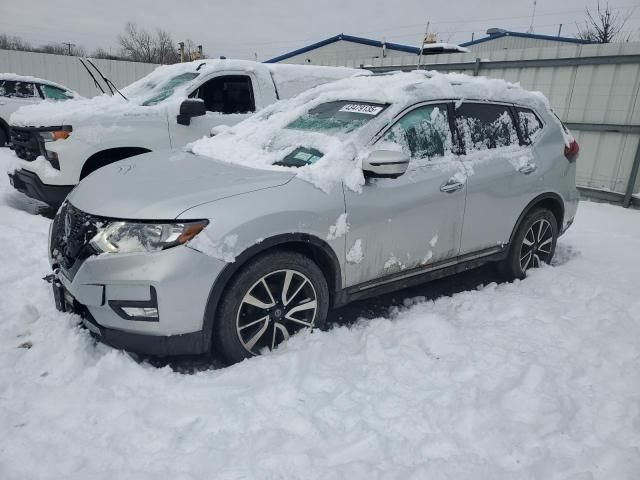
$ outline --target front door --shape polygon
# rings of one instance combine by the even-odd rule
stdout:
[[[458,158],[452,152],[452,137],[447,104],[424,104],[405,112],[373,147],[382,150],[401,148],[412,157],[407,173],[397,178],[369,178],[361,193],[345,190],[349,229],[346,238],[346,273],[348,286],[377,281],[401,272],[419,272],[458,254],[465,199],[465,181]]]
[[[225,74],[209,79],[190,94],[190,98],[199,98],[203,100],[207,111],[205,115],[191,118],[190,125],[178,124],[175,117],[169,119],[172,147],[177,147],[211,134],[212,128],[223,125],[231,126],[251,116],[256,109],[256,101],[251,76],[246,74]]]

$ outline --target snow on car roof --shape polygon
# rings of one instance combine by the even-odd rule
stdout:
[[[528,106],[540,111],[549,108],[548,100],[541,93],[526,91],[518,85],[503,80],[452,73],[446,74],[428,71],[415,71],[353,77],[318,86],[292,99],[283,101],[266,108],[255,116],[235,126],[219,132],[216,136],[199,140],[187,147],[195,153],[223,161],[261,169],[289,169],[293,168],[274,165],[298,147],[313,148],[323,153],[322,158],[312,164],[294,168],[297,175],[325,191],[329,191],[337,184],[343,182],[350,189],[359,191],[364,183],[361,165],[362,158],[368,151],[370,139],[396,115],[409,106],[422,101],[439,100],[465,100],[497,101]],[[366,124],[358,134],[329,134],[317,131],[294,131],[285,127],[316,106],[332,101],[346,101],[388,104],[384,112]]]
[[[13,73],[0,73],[0,81],[13,81],[31,83],[37,83],[44,84],[59,88],[72,93],[76,96],[79,97],[77,93],[65,86],[51,81],[36,77],[30,76],[20,75]]]
[[[362,70],[338,67],[323,67],[299,65],[269,65],[247,60],[221,59],[209,59],[162,66],[158,67],[144,77],[121,89],[128,101],[117,95],[110,96],[105,94],[89,99],[67,101],[63,106],[52,103],[23,107],[12,115],[10,121],[14,125],[29,126],[58,125],[70,123],[85,123],[90,120],[103,121],[110,117],[115,121],[123,115],[148,116],[165,115],[164,107],[171,104],[177,104],[186,98],[186,93],[200,77],[221,71],[256,72],[262,69],[263,77],[270,75],[277,87],[280,98],[289,98],[317,85],[338,79],[369,72]],[[160,94],[168,82],[183,74],[197,74],[198,77],[188,78],[175,86],[168,96],[162,98],[155,103],[142,104]]]

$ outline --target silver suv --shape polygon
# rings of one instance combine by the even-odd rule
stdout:
[[[578,206],[575,175],[578,146],[549,108],[544,97],[503,81],[419,72],[346,79],[318,88],[264,110],[255,117],[190,147],[190,151],[154,152],[115,163],[87,177],[74,189],[52,223],[49,250],[54,273],[53,289],[58,309],[80,313],[87,328],[105,343],[134,352],[157,355],[215,352],[233,363],[275,347],[303,328],[323,328],[329,309],[351,301],[402,288],[496,261],[511,278],[523,278],[527,270],[552,260],[558,236],[571,225]]]

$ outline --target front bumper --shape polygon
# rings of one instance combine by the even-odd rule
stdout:
[[[10,181],[14,188],[30,197],[43,202],[57,209],[74,187],[74,185],[47,185],[42,182],[36,173],[20,169],[8,174]]]
[[[71,278],[58,268],[53,279],[54,295],[56,288],[62,289],[64,301],[60,302],[60,294],[55,295],[58,309],[78,313],[86,326],[98,340],[116,348],[147,355],[162,356],[206,353],[210,346],[210,333],[205,328],[204,317],[210,293],[215,279],[227,264],[185,246],[147,254],[112,254],[88,257]],[[154,301],[159,312],[156,318],[132,318],[122,314],[122,305],[145,304]]]

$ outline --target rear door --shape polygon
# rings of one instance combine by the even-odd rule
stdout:
[[[390,280],[400,276],[417,274],[439,262],[455,257],[458,252],[464,207],[465,185],[459,160],[452,152],[453,138],[450,119],[450,104],[421,104],[404,113],[373,147],[382,150],[401,148],[410,155],[411,161],[406,173],[398,178],[370,178],[360,193],[345,189],[348,228],[346,247],[346,272],[348,285]]]
[[[178,124],[175,117],[169,119],[170,124],[172,145],[176,147],[205,136],[209,136],[213,127],[224,125],[233,125],[251,116],[256,110],[256,104],[260,105],[260,99],[256,99],[255,78],[252,74],[244,72],[240,73],[226,72],[207,80],[190,94],[190,98],[198,98],[204,101],[207,111],[204,116],[193,117],[189,125],[182,125]]]
[[[507,244],[518,217],[528,203],[541,188],[542,178],[535,162],[533,147],[525,143],[519,135],[514,115],[515,111],[511,106],[504,104],[468,101],[464,103],[456,109],[456,124],[464,144],[465,154],[462,158],[467,172],[467,196],[460,250],[461,255],[469,253],[496,250]]]

